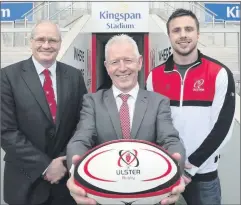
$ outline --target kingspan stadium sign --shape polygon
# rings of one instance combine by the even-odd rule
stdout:
[[[100,11],[100,19],[102,19],[107,20],[106,27],[107,25],[107,29],[133,29],[135,28],[135,24],[131,23],[131,20],[137,20],[142,18],[141,13],[133,13],[125,12],[127,13],[120,12],[112,13],[114,12],[104,11]],[[108,21],[109,19],[109,23]],[[113,21],[114,19],[114,23]]]

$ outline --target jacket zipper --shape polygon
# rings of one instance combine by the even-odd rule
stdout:
[[[186,73],[185,74],[183,79],[181,75],[179,72],[180,71],[174,70],[176,72],[180,75],[181,81],[181,85],[180,100],[180,114],[182,111],[183,97],[184,85],[184,81]]]
[[[180,101],[180,113],[182,111],[183,101],[184,87],[184,82],[188,71],[195,66],[201,63],[199,62],[196,63],[192,65],[192,66],[187,69],[184,75],[184,78],[182,78],[181,74],[178,72],[180,71],[174,70],[174,71],[178,73],[180,76],[181,80],[181,86]]]

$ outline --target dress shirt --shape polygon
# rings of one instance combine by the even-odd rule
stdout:
[[[56,60],[53,65],[51,67],[47,68],[50,72],[50,79],[51,77],[54,92],[56,104],[57,104],[57,94],[56,77]],[[43,72],[46,68],[44,68],[32,55],[32,59],[37,72],[42,85],[43,87],[44,80],[45,78]]]
[[[119,112],[121,106],[123,102],[121,98],[118,96],[123,93],[124,94],[129,94],[130,96],[127,101],[128,107],[129,107],[130,123],[130,129],[132,128],[133,116],[134,116],[135,104],[139,90],[139,85],[137,82],[137,84],[133,89],[126,93],[124,93],[117,88],[116,86],[112,85],[113,94],[116,101],[117,107]]]

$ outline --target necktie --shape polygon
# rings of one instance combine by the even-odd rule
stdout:
[[[127,101],[130,95],[126,94],[121,94],[119,95],[123,102],[120,108],[119,114],[120,116],[121,127],[124,140],[125,139],[130,139],[130,122],[129,107],[127,103]]]
[[[50,109],[53,120],[55,123],[56,118],[56,114],[57,108],[54,92],[52,84],[52,79],[51,81],[50,73],[48,69],[45,69],[43,72],[43,73],[45,77],[45,78],[44,82],[43,87],[48,104]]]

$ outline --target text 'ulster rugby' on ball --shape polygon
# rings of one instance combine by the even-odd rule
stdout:
[[[88,197],[95,199],[100,204],[126,204],[130,205],[139,204],[156,204],[169,195],[172,188],[180,183],[180,174],[179,167],[176,161],[165,151],[161,147],[147,141],[135,140],[126,140],[115,140],[100,145],[87,152],[81,159],[75,168],[74,176],[75,182],[78,186],[84,188]]]

